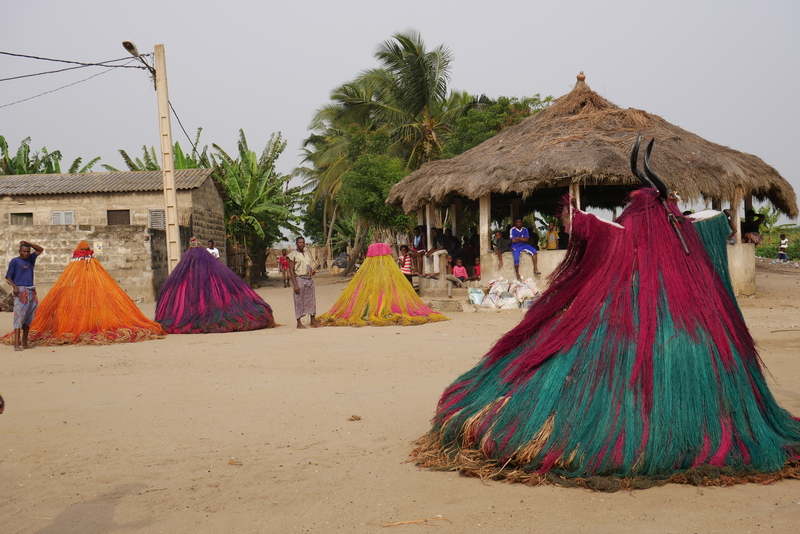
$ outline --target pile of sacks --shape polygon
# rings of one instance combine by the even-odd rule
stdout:
[[[484,295],[483,290],[476,288],[468,288],[470,302],[485,308],[500,309],[508,309],[529,308],[541,294],[541,292],[533,279],[529,278],[522,281],[511,281],[502,278],[490,281],[488,294]]]

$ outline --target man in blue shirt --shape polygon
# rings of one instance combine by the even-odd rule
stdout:
[[[35,244],[21,241],[19,251],[19,257],[13,258],[10,263],[6,275],[6,282],[11,285],[14,298],[14,315],[13,322],[15,351],[20,351],[28,348],[28,337],[30,326],[33,321],[38,303],[34,282],[34,268],[37,257],[43,252],[43,248]],[[21,330],[23,335],[20,340]]]
[[[532,256],[534,274],[542,274],[538,271],[537,250],[528,243],[530,236],[528,230],[523,225],[522,219],[516,219],[514,227],[511,228],[510,233],[511,246],[513,255],[515,273],[518,279],[522,279],[519,273],[520,256],[523,251]]]

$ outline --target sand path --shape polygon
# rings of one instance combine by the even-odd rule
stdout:
[[[244,333],[171,336],[163,340],[118,346],[94,347],[40,347],[20,354],[4,345],[0,388],[8,406],[0,422],[0,531],[7,533],[279,533],[300,532],[395,533],[432,531],[444,533],[570,532],[797,532],[800,515],[800,481],[708,489],[673,485],[641,491],[606,494],[550,486],[532,487],[471,479],[449,473],[422,471],[407,461],[413,440],[426,432],[438,397],[448,384],[478,361],[494,340],[522,319],[518,312],[451,314],[452,321],[413,327],[295,329],[290,289],[283,289],[277,281],[258,291],[275,309],[280,328]],[[741,306],[774,379],[770,387],[783,406],[800,416],[800,269],[759,269],[757,298],[743,299]],[[341,283],[317,284],[319,312],[327,310],[345,286]],[[385,524],[436,517],[436,528],[410,524],[382,528]],[[2,331],[10,330],[11,314],[0,314]],[[142,308],[152,317],[153,305]]]

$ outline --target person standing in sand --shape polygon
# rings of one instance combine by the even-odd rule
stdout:
[[[305,239],[299,236],[296,240],[296,250],[289,254],[289,271],[294,292],[294,304],[297,323],[297,328],[307,328],[301,323],[302,316],[310,315],[310,327],[316,327],[320,326],[316,320],[316,308],[315,285],[312,277],[315,273],[310,256],[305,250]]]
[[[6,275],[6,282],[11,285],[14,298],[14,313],[13,322],[15,351],[20,351],[29,348],[28,341],[30,325],[33,321],[38,303],[34,282],[34,268],[37,257],[43,253],[44,249],[38,245],[22,240],[19,246],[19,257],[11,259]]]
[[[290,278],[289,271],[289,262],[286,249],[282,249],[281,254],[278,258],[279,266],[282,275],[284,288],[289,287]]]

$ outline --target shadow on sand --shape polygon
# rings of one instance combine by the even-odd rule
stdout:
[[[49,525],[35,532],[35,534],[101,534],[113,532],[120,529],[136,529],[145,527],[157,522],[152,519],[148,519],[120,524],[116,522],[114,518],[116,506],[123,498],[139,492],[147,486],[141,483],[131,483],[120,486],[112,491],[72,505],[68,507],[52,520]]]

